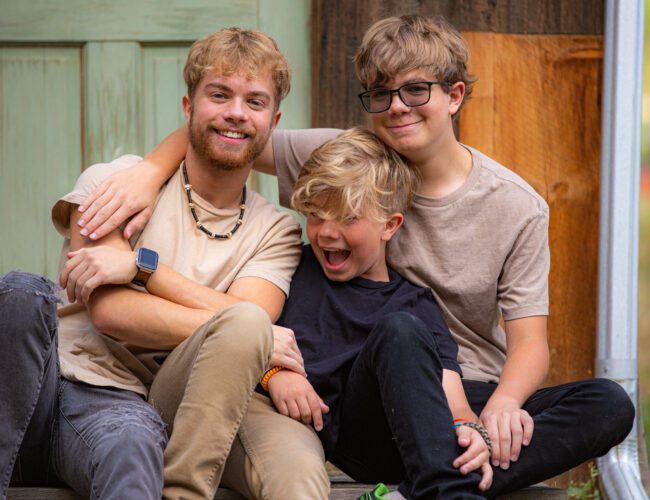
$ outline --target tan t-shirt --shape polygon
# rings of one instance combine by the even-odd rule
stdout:
[[[406,278],[419,285],[431,287],[455,340],[459,346],[459,360],[465,379],[498,382],[505,359],[505,334],[499,323],[502,316],[506,320],[548,314],[548,276],[550,261],[548,243],[549,212],[547,204],[521,177],[474,149],[466,148],[472,153],[473,167],[468,179],[458,190],[442,198],[432,198],[416,195],[413,205],[406,215],[404,224],[388,245],[388,264]],[[310,130],[276,131],[273,135],[273,147],[282,203],[289,203],[292,188],[301,166],[314,148],[340,133],[335,129],[314,129]]]
[[[161,190],[152,216],[142,233],[130,242],[134,250],[142,246],[158,251],[159,261],[194,281],[225,293],[234,280],[244,277],[259,277],[272,282],[288,295],[291,278],[300,257],[300,227],[291,215],[277,210],[272,204],[256,193],[248,190],[243,225],[230,240],[213,240],[197,229],[189,209],[179,169]],[[131,390],[146,395],[158,365],[155,359],[161,352],[125,344],[95,330],[84,307],[73,304],[64,304],[59,310],[59,352],[61,372],[65,378],[100,386],[109,386]],[[90,192],[112,173],[136,164],[140,157],[128,155],[107,164],[97,164],[85,170],[78,180],[74,190],[57,202],[52,211],[53,224],[65,238],[62,253],[63,263],[70,244],[69,222],[72,205],[81,203]],[[213,232],[224,234],[232,228],[239,215],[239,209],[216,209],[193,191],[193,198],[199,219]]]

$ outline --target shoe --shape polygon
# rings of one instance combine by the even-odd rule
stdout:
[[[382,483],[378,483],[374,490],[366,493],[360,496],[357,500],[385,500],[383,495],[388,493],[391,491]]]

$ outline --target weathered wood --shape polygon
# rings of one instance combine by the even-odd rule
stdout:
[[[459,124],[460,138],[519,173],[549,202],[551,214],[549,235],[551,250],[549,338],[552,364],[548,384],[554,384],[592,376],[595,352],[600,140],[600,106],[602,51],[602,37],[508,35],[484,33],[464,33],[473,50],[471,70],[480,76],[473,98],[462,112]]]
[[[49,0],[33,0],[29,2],[17,2],[13,0],[0,0],[0,31],[3,40],[26,42],[40,41],[45,42],[66,40],[82,42],[91,41],[121,41],[128,40],[151,41],[191,41],[224,27],[236,25],[247,27],[254,27],[258,24],[259,0],[232,0],[226,1],[194,0],[174,1],[142,0],[69,0],[53,2]]]
[[[365,123],[366,117],[357,101],[357,95],[361,90],[355,78],[352,58],[367,27],[374,22],[386,16],[410,13],[420,13],[433,17],[442,16],[461,31],[498,32],[507,33],[595,35],[603,34],[604,16],[604,2],[599,0],[506,0],[497,2],[485,0],[359,0],[353,2],[342,0],[312,0],[312,89],[313,93],[312,110],[312,126],[345,128],[357,124]]]

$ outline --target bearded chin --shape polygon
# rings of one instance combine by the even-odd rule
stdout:
[[[238,170],[249,166],[262,152],[268,139],[268,133],[265,138],[258,133],[244,150],[240,150],[236,152],[231,152],[224,148],[218,148],[210,138],[213,133],[212,129],[204,129],[200,130],[195,127],[191,116],[189,130],[189,141],[197,157],[203,163],[210,166],[216,170],[228,172]]]

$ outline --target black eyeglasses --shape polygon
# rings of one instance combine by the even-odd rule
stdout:
[[[424,81],[422,82],[415,82],[406,84],[396,89],[373,89],[359,94],[358,96],[366,112],[371,113],[380,113],[389,109],[392,102],[392,97],[395,92],[406,106],[413,107],[421,106],[429,102],[430,98],[432,85],[442,85],[448,87],[452,84],[448,82]]]

